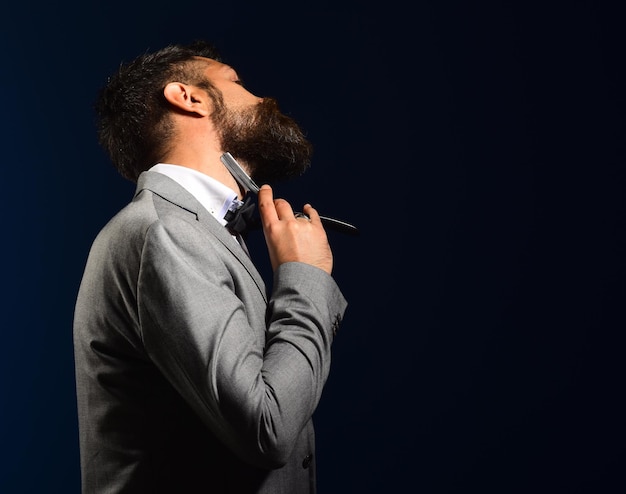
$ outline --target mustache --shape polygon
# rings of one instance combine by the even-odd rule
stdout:
[[[256,108],[255,114],[255,118],[265,123],[268,128],[277,127],[291,130],[290,135],[292,135],[294,139],[298,138],[300,139],[305,137],[303,133],[293,118],[283,113],[280,109],[276,99],[268,97],[259,102]]]

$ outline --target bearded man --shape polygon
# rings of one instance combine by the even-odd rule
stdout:
[[[243,86],[235,70],[222,62],[211,44],[197,42],[190,45],[171,45],[122,65],[100,92],[96,105],[100,141],[121,175],[137,184],[134,199],[104,226],[91,247],[78,293],[74,317],[74,340],[82,493],[234,493],[303,494],[315,492],[315,440],[312,419],[330,370],[331,345],[348,304],[332,276],[333,257],[319,213],[308,203],[297,215],[287,201],[275,198],[268,182],[299,176],[310,166],[311,146],[294,120],[281,113],[274,99],[257,97]],[[258,210],[273,272],[269,290],[247,252],[236,211],[244,202],[246,191],[221,160],[226,152],[233,156],[257,184],[262,184],[258,196]]]

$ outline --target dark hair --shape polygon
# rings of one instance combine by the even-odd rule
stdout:
[[[196,41],[187,45],[173,44],[152,53],[145,53],[127,64],[122,63],[118,71],[109,78],[107,83],[99,92],[95,105],[99,143],[107,152],[120,174],[135,183],[139,175],[161,159],[167,150],[172,132],[169,106],[162,91],[169,82],[177,81],[202,87],[211,93],[216,91],[203,73],[203,65],[193,58],[198,56],[219,60],[219,56],[214,46],[203,41]]]

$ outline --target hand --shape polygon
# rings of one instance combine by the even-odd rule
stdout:
[[[260,189],[258,196],[258,205],[263,229],[273,271],[281,264],[288,262],[301,262],[315,266],[331,274],[333,263],[333,258],[327,236],[317,211],[309,203],[304,206],[303,211],[309,218],[295,216],[291,205],[283,199],[274,199],[272,188],[268,185],[263,185]]]

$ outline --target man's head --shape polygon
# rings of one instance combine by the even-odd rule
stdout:
[[[242,87],[235,72],[222,63],[214,47],[204,42],[196,42],[190,45],[171,45],[153,53],[144,54],[127,64],[123,64],[100,92],[96,105],[99,140],[120,173],[129,180],[136,181],[140,173],[146,170],[169,154],[171,147],[183,143],[186,135],[178,129],[174,115],[198,118],[196,114],[188,113],[172,99],[168,88],[172,83],[202,91],[211,100],[211,111],[204,117],[211,120],[223,152],[228,151],[237,159],[245,162],[252,177],[260,183],[290,178],[304,172],[310,164],[311,146],[294,120],[280,112],[275,100],[268,98],[257,98]],[[244,104],[230,95],[238,92],[248,96]]]

